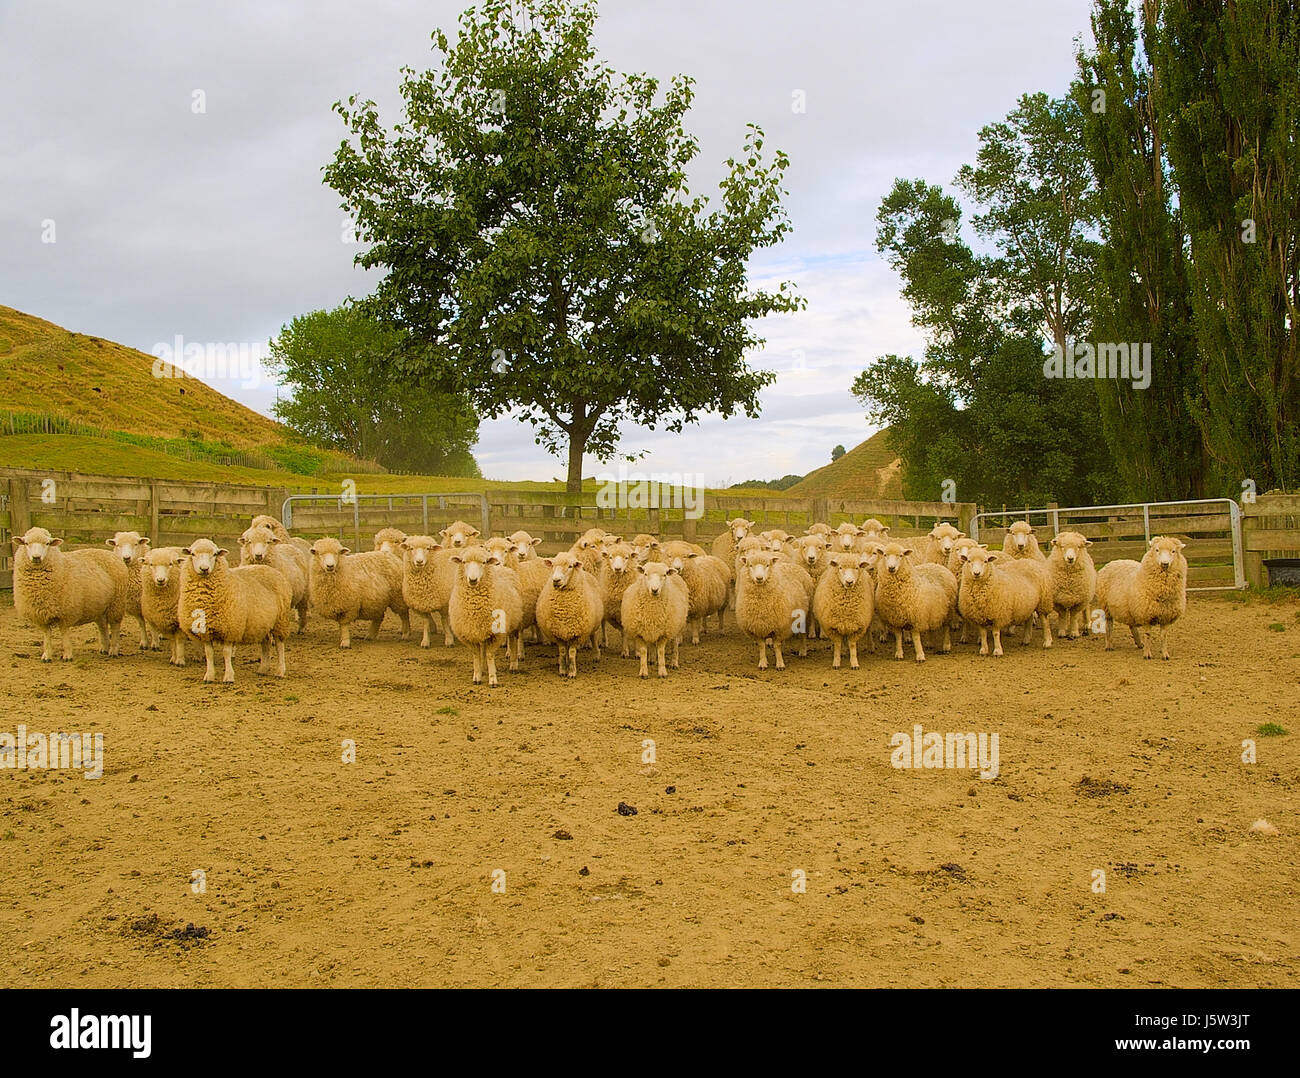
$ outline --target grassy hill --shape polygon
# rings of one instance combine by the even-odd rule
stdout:
[[[825,496],[870,499],[902,499],[902,462],[887,446],[888,427],[844,454],[840,459],[810,473],[786,492],[791,496],[808,497]]]
[[[6,411],[54,414],[94,428],[173,438],[183,431],[198,431],[203,439],[225,442],[236,448],[252,448],[292,441],[288,428],[230,399],[194,378],[154,378],[154,356],[100,338],[73,333],[46,321],[0,305],[0,398]]]

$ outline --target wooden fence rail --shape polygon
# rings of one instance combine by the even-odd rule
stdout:
[[[63,537],[70,546],[99,544],[116,530],[137,530],[157,545],[184,545],[204,535],[232,545],[254,515],[264,513],[280,517],[287,489],[0,468],[0,589],[11,589],[12,551],[10,536],[40,525]],[[628,537],[641,531],[708,544],[738,515],[754,521],[759,531],[777,528],[799,534],[811,523],[880,519],[899,538],[925,534],[937,520],[948,520],[969,534],[975,504],[791,497],[780,494],[706,493],[690,513],[679,504],[603,507],[594,491],[577,493],[493,488],[486,491],[491,532],[504,535],[522,529],[541,536],[547,554],[563,549],[585,530],[595,526]],[[306,535],[334,534],[354,544],[357,524],[362,538],[382,527],[436,531],[458,517],[479,526],[479,503],[431,494],[426,508],[419,496],[396,494],[354,507],[333,501],[294,506],[294,532]],[[1300,495],[1262,495],[1242,509],[1246,572],[1251,584],[1262,583],[1264,557],[1300,555]],[[1105,519],[1069,525],[1100,543],[1099,558],[1140,557],[1144,546],[1141,522]],[[1206,535],[1191,558],[1199,578],[1220,577],[1231,562],[1230,541]],[[1228,519],[1159,514],[1159,530],[1168,533],[1229,526]],[[988,531],[981,540],[1000,544],[1001,532]]]

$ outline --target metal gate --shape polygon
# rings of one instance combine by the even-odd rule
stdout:
[[[1188,591],[1232,590],[1246,587],[1240,506],[1229,498],[1186,501],[1135,503],[1113,505],[978,512],[972,520],[971,537],[981,542],[981,530],[998,538],[1014,520],[1025,520],[1034,526],[1049,527],[1053,536],[1064,530],[1075,530],[1093,541],[1092,553],[1098,566],[1120,558],[1140,559],[1153,535],[1172,534],[1188,543],[1184,551],[1189,567]]]
[[[361,541],[363,516],[369,525],[380,527],[406,524],[413,528],[418,513],[422,533],[428,534],[431,498],[440,514],[446,512],[449,502],[470,503],[477,507],[481,521],[480,530],[484,538],[490,534],[488,498],[483,492],[470,492],[395,494],[361,494],[346,492],[342,494],[292,495],[283,501],[281,519],[286,528],[292,529],[294,507],[312,505],[319,507],[303,526],[321,525],[331,515],[327,511],[330,506],[335,508],[337,523],[329,522],[340,530],[350,524],[354,532],[354,550],[364,549]],[[363,513],[363,504],[370,511]]]

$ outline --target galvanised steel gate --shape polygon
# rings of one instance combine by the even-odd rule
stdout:
[[[347,491],[340,494],[291,495],[283,501],[281,518],[286,528],[293,529],[295,506],[300,507],[298,528],[310,532],[317,530],[341,531],[349,526],[354,532],[354,550],[368,549],[362,542],[362,521],[375,530],[391,526],[404,526],[402,530],[413,530],[418,520],[422,534],[427,534],[430,526],[430,500],[434,502],[435,515],[451,523],[450,509],[462,514],[468,506],[471,516],[478,514],[480,532],[485,538],[490,532],[488,498],[483,492],[470,492],[395,494],[363,494]]]
[[[1200,500],[978,512],[972,520],[971,537],[984,543],[990,538],[1000,542],[1007,527],[1016,520],[1025,520],[1037,528],[1050,529],[1051,537],[1065,530],[1077,531],[1094,542],[1090,552],[1098,566],[1119,558],[1141,559],[1153,535],[1175,535],[1187,544],[1183,552],[1189,563],[1188,591],[1235,590],[1246,586],[1240,506],[1230,498]]]

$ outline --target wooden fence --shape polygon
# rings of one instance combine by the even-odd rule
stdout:
[[[98,545],[115,531],[136,529],[157,545],[183,545],[205,535],[230,546],[257,513],[281,516],[287,489],[116,477],[22,469],[0,469],[0,588],[11,589],[12,551],[10,536],[39,525],[64,538],[69,546]],[[832,525],[874,517],[890,526],[892,536],[922,536],[938,520],[949,520],[969,534],[976,506],[972,503],[919,502],[788,497],[777,493],[708,493],[688,509],[680,504],[603,507],[593,490],[580,493],[493,488],[485,491],[491,533],[506,534],[522,529],[543,538],[543,552],[556,553],[593,525],[628,537],[641,531],[709,545],[735,515],[754,521],[759,531],[777,528],[798,534],[818,520]],[[481,524],[481,495],[392,495],[347,506],[332,495],[313,505],[295,505],[293,531],[307,536],[333,534],[368,548],[370,536],[381,527],[435,531],[458,518]],[[1246,578],[1253,584],[1265,583],[1262,562],[1267,557],[1300,557],[1300,495],[1262,495],[1242,508]],[[1231,585],[1232,553],[1228,519],[1157,510],[1151,524],[1158,532],[1190,534],[1193,583],[1203,586]],[[1104,518],[1068,523],[1095,540],[1098,563],[1121,557],[1140,557],[1145,547],[1140,522]],[[1000,544],[1002,530],[981,529],[981,541]]]
[[[1243,504],[1243,539],[1246,577],[1252,586],[1267,585],[1267,574],[1262,562],[1269,558],[1300,558],[1300,494],[1267,495],[1257,495],[1254,502]]]

